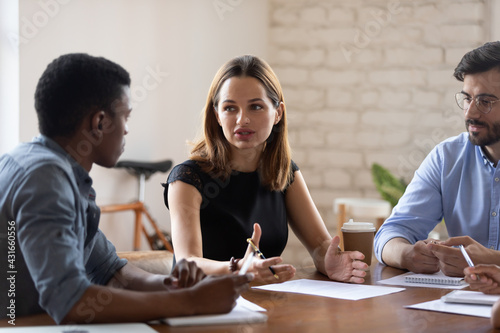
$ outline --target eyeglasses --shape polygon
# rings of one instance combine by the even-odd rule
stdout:
[[[455,94],[456,103],[461,109],[466,111],[469,110],[471,104],[473,99],[475,103],[476,107],[480,112],[484,114],[488,114],[492,109],[493,104],[499,101],[498,99],[494,99],[489,96],[478,96],[474,98],[468,95],[461,92]]]

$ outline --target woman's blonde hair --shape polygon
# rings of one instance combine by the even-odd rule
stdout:
[[[216,117],[216,107],[219,101],[219,91],[225,81],[233,77],[253,77],[261,82],[268,97],[272,102],[274,107],[278,108],[283,102],[283,113],[281,119],[273,128],[264,148],[261,159],[259,169],[262,184],[271,190],[282,191],[290,184],[293,176],[291,169],[291,151],[288,140],[286,111],[282,89],[277,77],[271,68],[264,60],[252,55],[244,55],[233,59],[224,64],[218,71],[211,84],[203,112],[203,136],[193,147],[190,158],[198,162],[204,172],[210,173],[213,177],[227,179],[232,172],[230,163],[231,155],[230,145],[225,137]]]

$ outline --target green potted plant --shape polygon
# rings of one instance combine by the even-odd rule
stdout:
[[[377,190],[381,194],[382,198],[390,203],[394,207],[398,202],[401,197],[404,193],[407,186],[406,182],[402,179],[397,179],[390,171],[383,167],[379,164],[373,163],[371,169],[373,180]]]

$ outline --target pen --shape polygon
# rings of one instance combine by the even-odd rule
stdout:
[[[459,247],[466,261],[469,266],[470,267],[474,267],[474,265],[471,259],[467,253],[463,245],[459,245]],[[477,274],[475,274],[477,279],[479,280],[479,275]]]
[[[241,275],[247,274],[246,273],[247,271],[253,261],[255,254],[255,252],[253,252],[247,259],[243,264],[241,269],[240,270],[238,274]]]
[[[469,266],[470,267],[474,267],[474,265],[472,261],[466,251],[463,245],[459,245],[461,251],[466,261]]]
[[[257,255],[262,259],[264,260],[266,259],[262,252],[259,249],[253,242],[251,238],[248,238],[247,241],[252,247]],[[277,279],[279,279],[279,277],[271,266],[269,266],[269,270],[272,272],[273,276]]]

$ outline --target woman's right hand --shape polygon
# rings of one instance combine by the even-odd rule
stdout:
[[[247,272],[253,272],[255,276],[254,281],[261,283],[280,283],[289,280],[294,276],[296,271],[295,267],[289,264],[279,264],[283,261],[281,257],[276,257],[261,259],[257,257],[253,261],[252,265]],[[259,224],[255,222],[252,237],[253,242],[258,248],[262,232]],[[251,245],[249,243],[244,259],[238,262],[238,269],[240,269],[245,261],[252,255],[254,255],[254,251]],[[279,279],[274,276],[270,269],[271,265]]]

